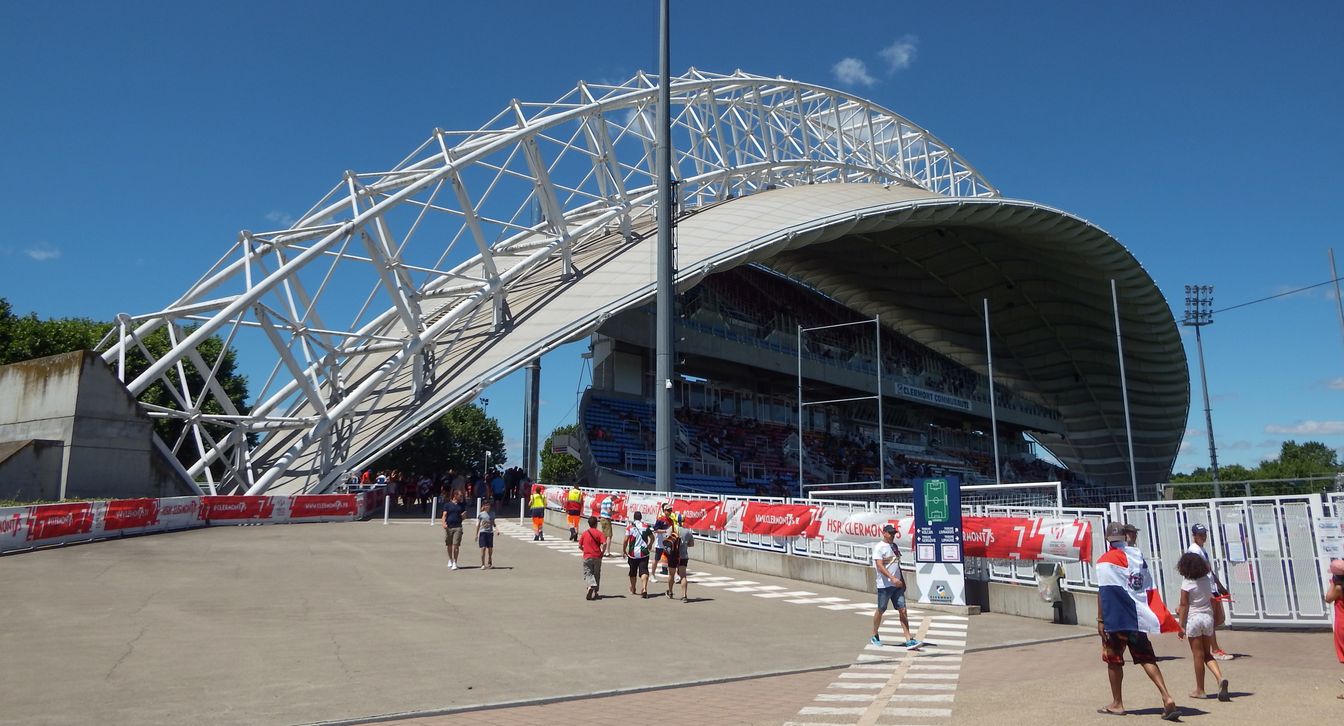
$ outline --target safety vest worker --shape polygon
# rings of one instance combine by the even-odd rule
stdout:
[[[534,531],[534,541],[544,541],[543,528],[546,505],[545,497],[541,486],[535,486],[529,500],[529,513],[531,517]]]

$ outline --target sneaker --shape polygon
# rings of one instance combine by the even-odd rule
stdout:
[[[920,647],[924,643],[916,639],[911,638],[903,643],[906,648],[912,650]]]
[[[1214,659],[1220,661],[1229,661],[1236,657],[1220,649],[1212,652]]]
[[[882,646],[883,644],[878,636],[871,636],[869,642],[870,644],[876,646]]]
[[[454,570],[460,569],[455,561],[451,563],[450,567],[453,571]]]

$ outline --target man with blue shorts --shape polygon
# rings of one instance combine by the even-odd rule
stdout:
[[[905,640],[902,644],[908,649],[918,648],[922,643],[913,638],[909,626],[905,595],[906,589],[899,566],[900,558],[899,551],[893,540],[899,529],[891,524],[886,524],[882,531],[882,540],[874,545],[872,556],[874,568],[876,572],[877,606],[874,617],[870,644],[879,646],[883,645],[879,633],[882,620],[889,605],[893,606],[898,612]]]

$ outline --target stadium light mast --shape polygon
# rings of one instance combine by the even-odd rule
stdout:
[[[656,363],[655,394],[656,411],[655,490],[670,493],[673,489],[673,411],[672,406],[673,380],[673,251],[671,234],[670,82],[670,48],[669,33],[670,21],[669,0],[660,0],[659,87],[656,121],[655,165],[657,178],[657,211]]]
[[[1215,442],[1202,346],[1201,327],[1212,323],[1213,286],[1205,285],[1185,285],[1185,315],[1181,324],[1194,327],[1199,361],[1208,439],[1214,497],[1221,498],[1221,492]]]

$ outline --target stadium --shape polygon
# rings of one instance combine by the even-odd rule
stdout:
[[[1171,309],[1138,260],[1104,230],[1063,210],[1004,195],[946,143],[902,116],[854,95],[806,83],[743,73],[713,74],[693,70],[670,82],[676,193],[678,488],[715,493],[785,493],[844,482],[896,487],[913,476],[953,472],[972,482],[1062,480],[1073,503],[1095,503],[1113,489],[1153,485],[1169,476],[1190,404],[1186,360]],[[652,464],[653,122],[658,80],[642,73],[620,85],[581,84],[554,103],[513,103],[479,130],[436,132],[400,163],[387,170],[349,173],[288,229],[243,233],[217,264],[173,304],[151,315],[123,316],[103,352],[135,394],[184,364],[211,371],[199,348],[214,335],[274,367],[250,406],[229,400],[212,377],[150,414],[187,423],[174,451],[195,447],[184,474],[208,493],[330,492],[349,471],[369,464],[445,412],[561,344],[590,339],[594,381],[579,407],[582,432],[571,447],[596,486],[648,487]],[[142,338],[164,327],[173,335],[173,350],[128,375],[124,360]]]

